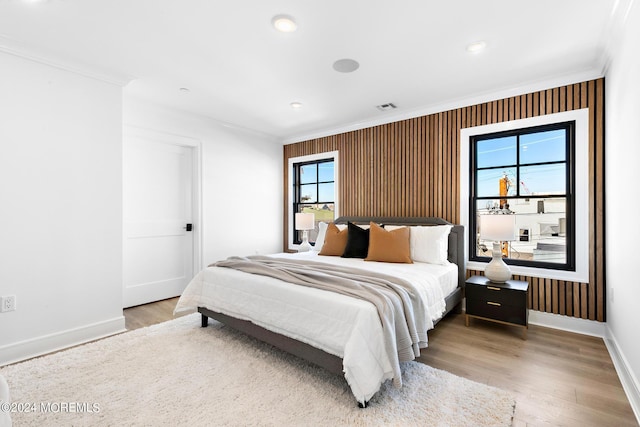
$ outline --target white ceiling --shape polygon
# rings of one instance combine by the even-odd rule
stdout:
[[[130,81],[124,95],[142,98],[290,141],[362,123],[383,122],[389,114],[409,116],[413,112],[565,76],[600,74],[604,68],[606,47],[619,0],[320,0],[50,0],[38,3],[15,0],[0,0],[0,51],[15,52],[118,81]],[[278,33],[271,25],[271,18],[279,13],[293,16],[299,26],[295,33]],[[333,61],[347,57],[359,61],[361,67],[350,75],[333,71]],[[466,52],[466,45],[480,39],[486,42],[487,48],[477,55]],[[391,102],[399,107],[392,112],[379,112],[374,106]],[[293,110],[290,102],[302,102],[302,108]]]

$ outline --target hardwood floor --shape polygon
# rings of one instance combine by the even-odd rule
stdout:
[[[441,321],[429,335],[429,348],[424,350],[419,360],[429,365],[475,381],[511,391],[516,397],[516,409],[513,427],[536,426],[639,426],[614,368],[610,357],[602,339],[530,325],[526,341],[522,339],[521,329],[509,326],[472,319],[469,327],[464,327],[464,315],[450,315]],[[127,329],[134,329],[172,319],[176,298],[124,310]]]
[[[444,318],[429,335],[430,346],[419,359],[429,365],[475,381],[514,392],[517,401],[514,426],[562,425],[567,426],[638,426],[637,422],[614,368],[603,339],[530,325],[526,341],[521,339],[521,328],[470,319],[470,327],[464,327],[464,315],[457,315]]]
[[[178,297],[152,303],[124,309],[125,321],[125,326],[127,330],[132,330],[148,326],[183,316],[184,314],[173,315],[173,311],[179,298]]]

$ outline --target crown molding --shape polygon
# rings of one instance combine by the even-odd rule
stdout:
[[[213,116],[183,109],[170,105],[152,100],[142,96],[129,94],[125,88],[124,93],[124,99],[125,107],[128,106],[132,108],[151,108],[159,111],[163,111],[168,114],[175,115],[186,118],[195,118],[214,125],[220,129],[224,129],[235,133],[239,133],[261,138],[266,140],[270,143],[279,144],[280,140],[277,136],[251,128],[218,119]],[[125,126],[129,125],[136,127],[136,123],[129,123],[125,117]]]
[[[14,40],[1,34],[0,37],[0,52],[35,62],[79,75],[122,87],[126,86],[130,82],[135,79],[135,77],[123,74],[99,71],[88,66],[48,57],[39,53],[32,52]]]
[[[611,13],[605,30],[603,35],[604,43],[604,47],[599,58],[600,65],[602,75],[606,75],[610,67],[616,51],[619,45],[627,23],[627,19],[634,5],[634,0],[617,0]]]
[[[583,82],[603,77],[602,68],[599,66],[578,72],[546,78],[507,88],[484,92],[445,102],[396,112],[392,114],[377,118],[371,118],[335,127],[313,131],[284,139],[281,144],[286,145],[339,134],[423,116],[447,111],[455,109],[511,97],[556,87]]]

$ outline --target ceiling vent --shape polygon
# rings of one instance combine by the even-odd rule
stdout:
[[[376,106],[377,109],[381,111],[386,111],[394,109],[398,108],[397,107],[395,104],[391,103],[385,103],[387,104],[383,104]]]

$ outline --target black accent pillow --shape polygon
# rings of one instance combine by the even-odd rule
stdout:
[[[348,221],[348,234],[346,247],[342,257],[347,258],[366,258],[368,254],[369,240],[369,229],[364,229]]]

